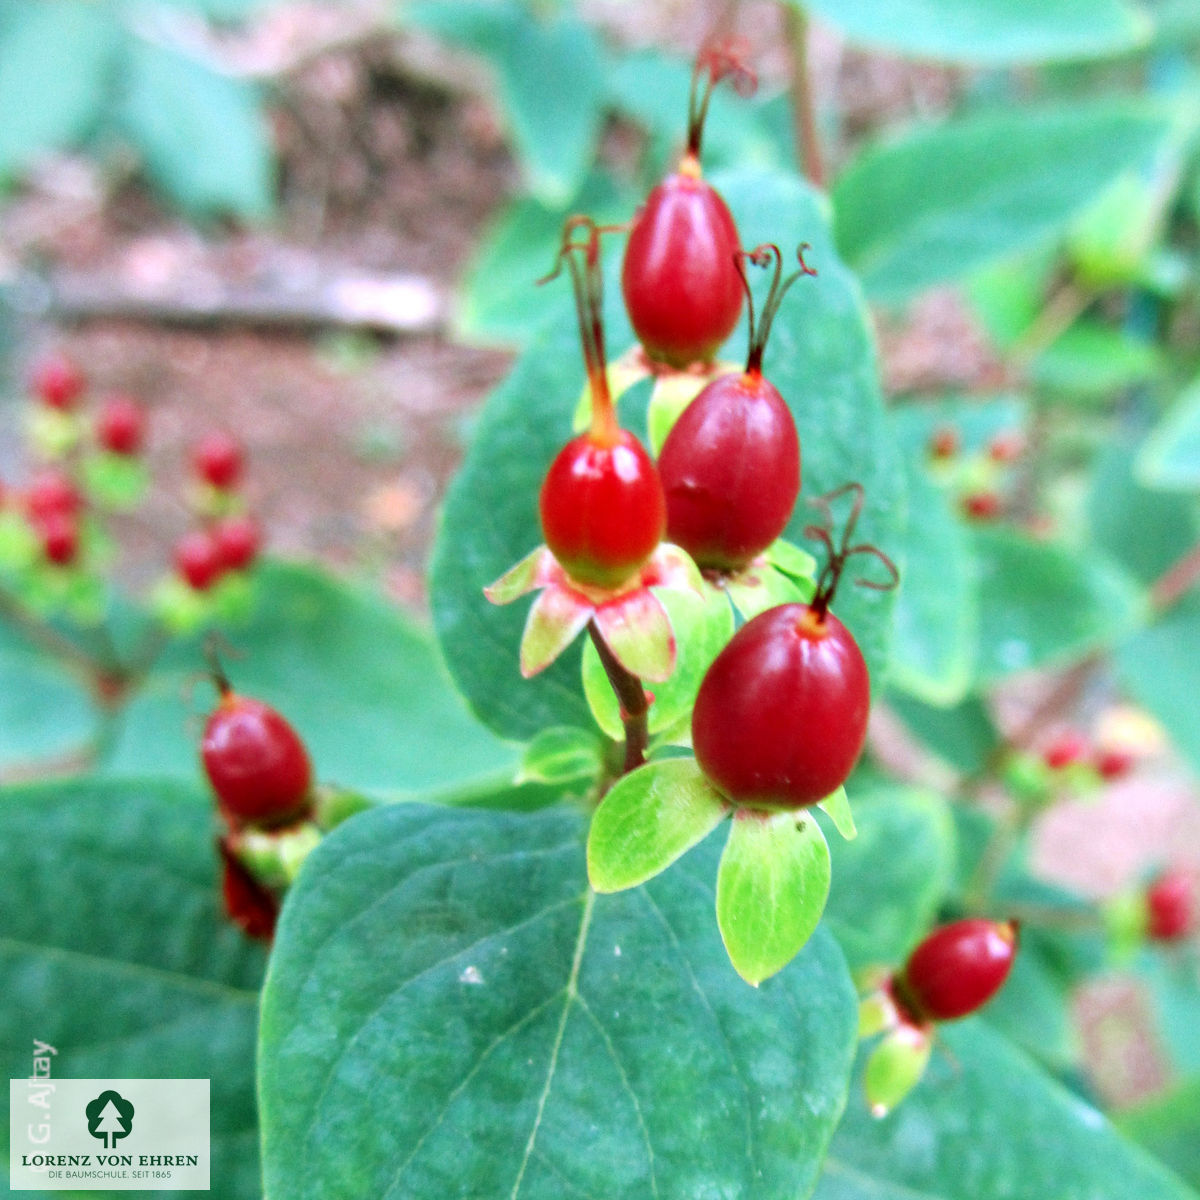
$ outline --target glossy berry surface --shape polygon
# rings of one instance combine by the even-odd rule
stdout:
[[[1016,955],[1017,933],[1014,923],[973,918],[958,921],[938,928],[918,945],[893,983],[893,990],[902,1008],[919,1021],[958,1019],[979,1009],[997,993],[1007,978]]]
[[[662,539],[666,519],[663,492],[656,467],[638,440],[630,432],[618,429],[612,437],[598,440],[588,433],[571,440],[554,460],[543,483],[538,504],[546,545],[573,580],[596,587],[613,587],[630,578],[647,560]]]
[[[82,497],[76,485],[62,472],[55,468],[47,468],[33,478],[25,494],[25,506],[28,517],[37,526],[54,517],[76,517],[84,507]]]
[[[273,706],[230,692],[223,695],[216,710],[210,716],[205,727],[201,751],[204,768],[224,812],[240,821],[257,825],[283,824],[303,814],[308,804],[312,777],[310,760],[304,744],[290,723]]]
[[[1067,730],[1060,733],[1048,744],[1043,753],[1043,759],[1047,767],[1053,770],[1060,770],[1081,761],[1088,755],[1090,748],[1087,739],[1077,730]]]
[[[1180,870],[1167,870],[1154,879],[1146,890],[1147,932],[1151,940],[1174,941],[1187,937],[1193,929],[1197,914],[1196,882],[1188,873]]]
[[[737,324],[743,301],[742,281],[734,262],[741,245],[734,220],[721,196],[703,180],[683,170],[653,188],[635,221],[629,239],[622,270],[622,290],[633,329],[650,357],[676,367],[710,360]]]
[[[273,937],[279,910],[279,902],[275,895],[256,880],[222,840],[218,844],[222,862],[222,898],[227,917],[249,937],[260,940],[269,940]]]
[[[223,564],[219,548],[213,536],[206,531],[196,530],[186,534],[176,543],[174,555],[175,566],[180,576],[196,591],[206,591],[214,584],[222,572]]]
[[[223,570],[244,570],[251,566],[257,557],[261,544],[261,531],[257,522],[250,516],[235,516],[218,522],[212,530]]]
[[[735,803],[751,808],[786,809],[805,807],[826,798],[846,780],[863,747],[869,711],[869,679],[866,664],[852,635],[831,612],[821,618],[807,605],[788,603],[758,615],[740,629],[713,662],[700,687],[692,718],[693,745],[698,763],[710,781]]]
[[[993,520],[1001,513],[1001,502],[999,496],[993,492],[979,492],[969,494],[962,499],[962,508],[966,515],[977,520]]]
[[[146,430],[146,419],[144,409],[132,398],[123,394],[114,394],[105,400],[98,413],[96,423],[96,436],[100,445],[110,453],[126,456],[134,456],[140,453],[144,445]]]
[[[218,490],[231,490],[239,483],[244,467],[244,453],[240,441],[223,432],[214,432],[205,436],[196,446],[193,455],[193,463],[197,476]]]
[[[719,377],[701,391],[679,418],[664,442],[658,464],[667,506],[667,539],[687,550],[700,567],[727,570],[743,567],[781,535],[792,513],[801,483],[800,448],[793,417],[777,389],[757,371]]]
[[[78,367],[63,355],[56,354],[47,357],[36,364],[31,374],[30,384],[34,395],[46,406],[64,411],[72,409],[85,388],[85,379]]]
[[[78,555],[79,547],[79,527],[75,517],[67,514],[54,514],[45,518],[39,527],[39,532],[43,553],[47,561],[57,566],[67,566],[74,562]]]

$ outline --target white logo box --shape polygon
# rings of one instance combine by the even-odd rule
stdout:
[[[10,1080],[10,1187],[14,1190],[128,1191],[147,1190],[208,1190],[210,1186],[210,1081],[206,1079],[78,1079],[37,1077]]]

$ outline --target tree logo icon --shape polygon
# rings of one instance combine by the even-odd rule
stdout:
[[[103,1092],[85,1107],[89,1133],[94,1137],[103,1141],[106,1149],[113,1149],[117,1140],[128,1136],[132,1129],[134,1113],[134,1105],[112,1089]]]

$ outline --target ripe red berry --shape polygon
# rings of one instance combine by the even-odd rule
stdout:
[[[1043,761],[1051,770],[1061,770],[1084,759],[1089,753],[1090,747],[1086,738],[1078,730],[1067,730],[1060,733],[1048,744],[1043,752]]]
[[[870,699],[868,670],[853,636],[831,612],[819,613],[809,605],[787,604],[758,615],[740,629],[713,662],[699,690],[692,717],[693,746],[698,763],[711,782],[733,801],[747,807],[769,809],[796,808],[814,804],[834,792],[849,775],[865,742]]]
[[[132,456],[139,454],[144,444],[146,428],[146,419],[144,410],[131,396],[118,393],[106,398],[97,416],[96,429],[97,440],[104,449],[114,454]]]
[[[1197,888],[1195,878],[1189,873],[1179,869],[1170,869],[1159,874],[1147,888],[1145,897],[1147,908],[1147,933],[1151,939],[1161,941],[1176,941],[1187,937],[1194,929],[1197,913]]]
[[[40,471],[30,483],[25,495],[26,513],[33,524],[40,525],[51,517],[77,517],[84,503],[81,494],[70,478],[59,469],[51,467]]]
[[[1009,464],[1017,460],[1025,451],[1025,438],[1019,433],[1015,431],[996,435],[989,443],[987,449],[988,457],[997,464]]]
[[[979,1009],[997,993],[1009,974],[1017,949],[1018,935],[1016,922],[999,922],[973,918],[958,921],[941,927],[924,939],[911,954],[903,969],[892,981],[892,991],[902,1010],[917,1023],[958,1019]]]
[[[215,583],[223,568],[221,553],[213,536],[205,530],[193,530],[180,538],[175,547],[174,559],[177,570],[181,577],[196,591],[205,591]]]
[[[261,545],[261,531],[259,525],[252,517],[243,515],[227,518],[217,523],[212,531],[222,566],[225,570],[245,570],[254,563]]]
[[[313,771],[306,748],[291,724],[271,705],[233,693],[222,676],[217,685],[223,689],[219,704],[206,722],[201,749],[203,766],[223,811],[234,821],[259,826],[287,824],[303,815],[309,806]]]
[[[733,39],[708,44],[697,58],[689,101],[687,149],[677,172],[655,187],[634,220],[623,265],[622,290],[632,326],[650,357],[679,368],[696,361],[708,362],[736,326],[742,303],[742,283],[734,262],[741,243],[732,215],[721,196],[701,178],[700,151],[704,122],[713,88],[723,77],[732,76],[739,91],[753,90],[755,79],[742,60],[744,45]]]
[[[244,465],[244,453],[240,441],[225,433],[218,431],[206,435],[195,447],[193,458],[194,469],[200,478],[219,490],[232,490],[240,480]]]
[[[85,379],[78,367],[64,355],[55,353],[37,362],[31,374],[31,388],[35,396],[48,407],[64,411],[71,410],[85,388]]]
[[[969,494],[962,499],[962,510],[969,516],[978,520],[990,520],[996,518],[1001,510],[1001,502],[999,496],[993,492],[980,492]]]
[[[589,433],[571,440],[555,458],[540,489],[539,510],[546,543],[571,578],[585,584],[610,588],[627,580],[646,561],[662,539],[666,519],[663,491],[655,466],[640,442],[629,432],[617,429],[611,445]]]
[[[1110,781],[1118,779],[1129,773],[1135,762],[1135,755],[1127,750],[1114,748],[1098,750],[1095,759],[1095,767],[1098,774],[1104,779]]]
[[[936,460],[942,461],[952,458],[958,451],[960,444],[959,432],[952,426],[943,426],[936,429],[929,440],[929,455]]]
[[[57,566],[67,566],[74,562],[77,557],[79,549],[79,529],[77,520],[72,514],[56,513],[48,516],[39,523],[38,530],[44,555],[47,561]]]
[[[273,937],[279,910],[279,901],[273,893],[255,879],[223,839],[217,841],[222,864],[222,896],[226,915],[250,938],[268,941]]]
[[[784,294],[801,274],[815,274],[800,257],[801,270],[781,281],[782,258],[777,246],[765,245],[735,259],[747,296],[751,295],[742,264],[742,257],[757,265],[774,264],[774,278],[760,320],[756,322],[752,297],[750,344],[745,373],[719,377],[702,390],[680,416],[665,440],[658,464],[667,503],[667,535],[671,541],[683,547],[703,569],[734,570],[743,567],[784,532],[800,489],[800,447],[794,420],[780,393],[762,374],[762,360],[770,328]]]

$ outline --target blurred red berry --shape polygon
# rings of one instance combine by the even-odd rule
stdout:
[[[929,455],[936,460],[946,460],[953,457],[959,451],[960,441],[957,429],[951,426],[941,426],[934,431],[929,442]]]
[[[47,561],[57,566],[68,566],[77,558],[79,547],[79,529],[77,519],[72,515],[61,513],[55,513],[48,516],[40,523],[39,530],[43,553]]]
[[[57,468],[46,468],[34,477],[25,493],[25,506],[27,515],[32,523],[39,526],[51,517],[59,516],[76,517],[82,509],[83,501],[79,490],[67,475]]]
[[[279,911],[279,902],[275,895],[254,878],[229,846],[226,839],[222,838],[217,841],[222,864],[222,894],[226,916],[249,937],[260,940],[270,940],[273,936]]]
[[[1077,730],[1066,730],[1057,735],[1046,747],[1043,753],[1043,761],[1051,770],[1060,770],[1084,759],[1088,754],[1090,749],[1087,739]]]
[[[242,475],[244,464],[244,453],[241,443],[231,435],[218,431],[207,435],[196,445],[193,456],[193,463],[197,475],[213,487],[222,490],[231,490],[236,486]]]
[[[49,407],[64,411],[71,410],[85,388],[84,376],[77,366],[62,354],[55,353],[47,356],[34,366],[30,379],[31,390],[42,403]]]
[[[1135,760],[1135,755],[1128,750],[1116,749],[1108,749],[1097,752],[1095,759],[1095,767],[1099,775],[1106,780],[1116,780],[1126,775],[1133,767]]]
[[[127,456],[135,456],[140,452],[144,444],[146,429],[146,417],[144,409],[130,396],[118,393],[106,398],[97,416],[96,433],[100,445],[110,453]]]
[[[1187,937],[1195,926],[1197,901],[1196,882],[1191,873],[1175,868],[1163,871],[1147,886],[1146,897],[1148,921],[1147,932],[1151,939],[1161,941],[1176,941]]]
[[[236,516],[221,521],[213,528],[213,537],[217,545],[223,568],[227,570],[243,570],[251,566],[257,557],[261,546],[261,531],[257,521],[249,516]]]
[[[987,450],[988,457],[997,464],[1009,464],[1017,460],[1024,452],[1026,443],[1024,437],[1019,433],[1014,431],[997,435],[988,443]]]
[[[990,520],[996,518],[1001,510],[1001,502],[999,496],[993,492],[979,492],[969,494],[962,499],[962,509],[969,516],[978,520]]]
[[[916,947],[902,970],[892,981],[892,991],[902,1010],[917,1022],[951,1020],[965,1016],[982,1007],[998,992],[1009,974],[1017,951],[1017,927],[1015,923],[972,918],[954,922],[936,929]]]
[[[222,571],[223,565],[219,548],[213,536],[205,530],[195,530],[186,534],[177,542],[174,554],[175,565],[181,577],[196,591],[205,591],[214,584]]]

